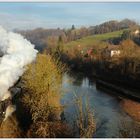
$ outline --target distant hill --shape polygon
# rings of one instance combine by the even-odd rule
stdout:
[[[101,34],[110,32],[117,31],[123,29],[130,28],[134,26],[137,26],[137,23],[134,21],[127,19],[125,19],[121,21],[114,20],[108,21],[96,26],[90,27],[89,27],[91,34]]]
[[[48,47],[51,43],[51,47],[56,45],[59,36],[63,37],[62,38],[64,43],[70,42],[73,41],[78,40],[91,35],[91,36],[97,34],[102,34],[117,31],[124,29],[130,28],[135,26],[139,26],[136,22],[128,19],[123,19],[125,20],[119,21],[113,20],[105,22],[99,25],[88,27],[83,27],[76,29],[78,28],[62,29],[48,29],[38,28],[33,30],[17,31],[15,31],[21,34],[27,38],[27,39],[31,41],[31,43],[35,44],[36,48],[40,51],[47,47]],[[55,44],[52,45],[52,43],[53,43]]]
[[[44,50],[42,49],[46,47],[47,47],[47,42],[49,37],[54,37],[52,38],[56,39],[60,36],[63,36],[61,37],[66,38],[65,34],[62,30],[58,29],[48,29],[39,28],[32,30],[28,30],[22,31],[24,30],[20,31],[15,31],[21,34],[29,40],[31,41],[31,43],[35,44],[37,49],[40,51]]]

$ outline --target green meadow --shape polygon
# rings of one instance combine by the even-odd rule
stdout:
[[[81,49],[87,49],[91,47],[94,47],[97,48],[95,47],[99,48],[97,47],[101,48],[107,45],[107,40],[112,38],[116,38],[121,36],[124,30],[119,30],[121,31],[118,31],[107,33],[95,35],[90,36],[82,38],[83,39],[79,39],[75,41],[71,41],[71,42],[65,44],[64,49],[64,50],[68,50],[73,48],[76,47],[80,46]]]

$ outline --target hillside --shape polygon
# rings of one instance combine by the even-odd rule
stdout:
[[[107,42],[107,40],[111,39],[112,38],[117,38],[121,36],[124,30],[119,30],[121,31],[118,31],[107,33],[95,35],[90,36],[86,37],[83,38],[75,41],[72,41],[66,44],[64,48],[65,51],[80,46],[80,49],[83,49],[93,47],[93,46],[99,48],[99,45],[101,49],[102,47],[106,46]]]
[[[38,29],[31,30],[15,31],[19,33],[29,40],[30,40],[31,43],[35,44],[37,50],[38,49],[40,51],[41,51],[46,47],[47,47],[49,43],[49,39],[52,38],[53,41],[58,40],[56,39],[60,36],[62,36],[65,41],[65,39],[66,37],[64,32],[62,30],[58,29],[50,29],[36,28]]]
[[[84,41],[86,45],[87,43],[88,41],[89,45],[91,41],[91,45],[96,39],[98,40],[101,38],[116,37],[115,35],[118,35],[121,30],[122,30],[138,26],[134,21],[127,19],[123,19],[125,20],[119,21],[113,20],[105,22],[101,24],[94,26],[77,28],[73,25],[71,28],[65,29],[55,28],[57,29],[49,29],[39,28],[32,30],[28,30],[14,31],[18,33],[19,33],[29,40],[31,41],[31,43],[35,44],[37,50],[42,51],[47,47],[51,47],[51,48],[55,47],[59,37],[60,35],[62,38],[64,43],[74,41],[81,39],[80,41],[84,39],[84,38],[86,39],[82,42],[84,45]],[[105,34],[106,33],[108,34]]]
[[[135,21],[129,19],[125,19],[120,21],[115,20],[111,20],[103,23],[99,25],[94,26],[92,32],[94,34],[99,34],[106,33],[110,32],[117,31],[124,29],[130,28],[138,25],[137,24]]]

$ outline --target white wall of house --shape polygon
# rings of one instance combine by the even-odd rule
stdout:
[[[137,30],[133,33],[136,35],[139,34],[139,30]]]
[[[121,50],[111,50],[111,55],[110,53],[111,57],[115,56],[119,56],[121,52],[119,51]]]

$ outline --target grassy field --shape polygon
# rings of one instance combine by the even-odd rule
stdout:
[[[80,46],[80,50],[83,49],[87,49],[91,47],[95,47],[95,48],[97,47],[98,49],[99,45],[101,49],[103,47],[108,43],[105,41],[111,38],[120,37],[124,30],[119,30],[121,31],[117,31],[103,34],[94,35],[82,38],[83,39],[79,39],[75,41],[72,41],[66,44],[65,45],[64,49],[67,50],[74,48],[72,47],[76,47]]]

